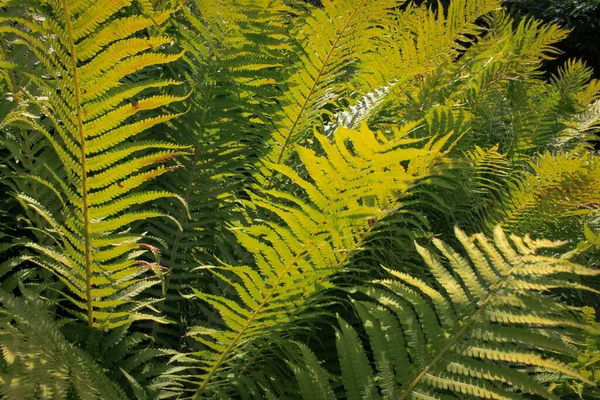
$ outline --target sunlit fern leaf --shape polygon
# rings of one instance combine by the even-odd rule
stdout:
[[[271,165],[281,165],[290,155],[295,145],[312,132],[313,125],[322,118],[329,108],[334,107],[343,95],[348,93],[348,86],[343,82],[348,80],[347,76],[352,74],[349,70],[355,67],[366,53],[373,51],[369,41],[383,34],[392,25],[394,18],[393,8],[402,3],[397,0],[387,0],[374,3],[366,0],[345,0],[337,1],[325,0],[322,8],[315,8],[303,19],[295,23],[292,33],[297,43],[296,47],[298,60],[294,64],[295,71],[287,82],[282,83],[281,111],[275,115],[275,125],[267,145],[264,166],[259,166],[261,176],[270,179],[273,173]]]
[[[251,193],[252,205],[275,218],[277,222],[261,221],[249,226],[237,226],[233,230],[239,241],[255,258],[256,267],[219,267],[212,270],[215,276],[231,285],[240,301],[227,297],[194,291],[194,297],[203,300],[217,309],[224,324],[223,329],[196,328],[192,335],[207,348],[194,356],[203,367],[203,373],[192,378],[199,384],[196,399],[208,395],[223,383],[224,375],[237,373],[237,355],[251,351],[253,339],[264,336],[265,332],[275,332],[287,326],[319,291],[329,286],[327,278],[342,269],[353,254],[360,250],[371,232],[382,218],[402,206],[402,202],[398,200],[420,180],[430,175],[453,144],[454,132],[449,128],[444,133],[427,141],[411,139],[407,136],[416,124],[410,124],[395,132],[395,137],[390,139],[363,126],[360,131],[339,128],[331,139],[315,133],[324,153],[323,157],[308,148],[297,147],[298,155],[308,174],[306,180],[289,167],[281,165],[273,167],[299,189],[297,195],[273,189],[267,190],[261,195]]]
[[[591,215],[600,213],[600,163],[597,156],[583,152],[582,154],[563,154],[553,155],[549,153],[542,154],[531,162],[531,171],[525,174],[522,179],[513,183],[502,197],[495,212],[490,214],[490,222],[501,222],[511,231],[521,234],[527,232],[539,234],[546,232],[546,236],[559,237],[569,223],[576,223],[579,229],[579,220],[568,217]]]
[[[389,96],[389,101],[382,106],[383,116],[374,115],[374,122],[383,117],[383,121],[392,120],[399,114],[407,114],[404,119],[419,117],[420,113],[440,103],[471,110],[478,116],[474,131],[478,135],[479,145],[492,146],[500,142],[502,152],[517,146],[513,142],[522,140],[523,151],[530,150],[533,141],[546,145],[551,138],[548,132],[561,126],[551,118],[560,119],[565,116],[564,105],[559,107],[562,97],[552,85],[541,84],[539,68],[542,60],[553,55],[555,43],[565,37],[566,32],[553,25],[547,27],[535,21],[524,20],[515,28],[512,20],[506,13],[498,12],[485,15],[486,22],[492,28],[482,36],[455,62],[438,63],[439,69],[422,80],[408,87],[402,87],[401,93]],[[515,104],[526,98],[531,100],[525,104]],[[528,91],[532,94],[528,97],[522,93]],[[547,93],[547,99],[541,93]],[[487,137],[489,142],[482,142]],[[532,99],[540,99],[539,103]]]
[[[126,83],[146,68],[167,64],[180,58],[181,54],[170,49],[171,38],[158,34],[148,34],[150,28],[165,21],[172,14],[172,10],[163,11],[150,17],[139,15],[132,0],[101,1],[83,0],[54,0],[49,2],[25,1],[8,1],[6,14],[0,18],[0,33],[17,47],[25,46],[37,57],[40,67],[32,71],[19,71],[18,77],[31,87],[31,96],[24,98],[30,109],[44,116],[49,123],[41,123],[28,113],[14,119],[42,135],[60,163],[57,169],[39,177],[62,196],[63,205],[53,210],[42,205],[42,199],[33,197],[31,192],[20,193],[19,198],[38,213],[45,222],[40,228],[48,229],[56,245],[33,243],[24,244],[39,254],[36,263],[54,272],[65,285],[75,313],[87,321],[90,327],[112,328],[138,319],[155,318],[144,310],[153,300],[137,303],[134,299],[142,290],[160,282],[151,271],[160,267],[152,264],[139,265],[137,258],[146,250],[140,246],[141,235],[125,233],[134,221],[165,216],[160,212],[147,206],[159,199],[179,197],[166,191],[144,190],[145,183],[177,167],[170,164],[175,157],[186,152],[185,146],[159,141],[132,141],[145,130],[179,116],[166,111],[169,105],[184,100],[185,95],[163,94],[161,88],[178,86],[176,81],[148,77]]]
[[[529,394],[548,399],[558,399],[548,382],[542,382],[536,377],[555,372],[555,379],[566,376],[588,384],[592,383],[568,364],[581,350],[571,339],[587,334],[600,334],[595,327],[577,319],[573,308],[556,300],[548,290],[552,288],[573,289],[570,276],[600,276],[599,270],[543,255],[544,249],[554,249],[565,243],[506,235],[499,226],[494,231],[494,242],[480,234],[470,237],[457,228],[455,234],[465,249],[459,254],[439,239],[433,239],[435,252],[415,244],[432,276],[427,282],[402,272],[390,270],[391,279],[373,281],[373,286],[361,289],[371,299],[354,301],[355,308],[363,323],[372,359],[366,357],[367,352],[356,330],[341,320],[342,333],[337,338],[346,344],[338,348],[344,386],[349,397],[363,395],[364,390],[355,386],[371,374],[379,391],[375,395],[387,399],[439,399],[455,393],[458,397],[508,399],[522,398]],[[303,351],[307,365],[316,365],[310,354]],[[307,367],[297,366],[297,375],[310,373]],[[328,374],[321,369],[318,379],[328,379]],[[354,375],[343,372],[353,367]]]
[[[59,329],[59,325],[51,318],[41,302],[31,294],[16,298],[0,289],[0,314],[2,322],[0,324],[0,347],[2,351],[2,361],[0,361],[0,395],[5,399],[47,398],[58,399],[67,399],[75,394],[78,398],[95,399],[127,399],[126,394],[118,385],[104,375],[102,368],[85,352],[67,341]]]
[[[392,25],[389,33],[378,38],[377,51],[369,53],[365,56],[365,69],[370,70],[370,91],[374,88],[387,87],[386,93],[377,103],[372,112],[371,118],[373,123],[382,123],[379,113],[383,111],[391,119],[396,117],[398,113],[390,110],[396,104],[405,100],[408,93],[412,92],[422,84],[423,78],[441,66],[445,66],[483,35],[483,31],[475,22],[500,7],[500,1],[477,1],[452,1],[445,11],[441,6],[436,13],[424,4],[419,7],[411,3],[397,14],[396,23]]]

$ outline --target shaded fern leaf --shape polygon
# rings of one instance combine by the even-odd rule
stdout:
[[[184,167],[159,180],[160,185],[170,191],[181,193],[188,205],[190,218],[177,202],[170,199],[159,204],[169,215],[178,215],[182,226],[181,231],[164,219],[152,221],[148,232],[170,244],[164,255],[164,265],[171,272],[163,289],[156,295],[165,298],[157,307],[174,319],[196,311],[195,305],[189,302],[175,303],[176,290],[184,290],[189,285],[208,290],[215,281],[209,276],[190,271],[200,263],[214,264],[216,255],[226,262],[235,263],[242,251],[226,226],[227,221],[246,219],[237,200],[240,193],[253,182],[249,173],[262,148],[273,111],[273,100],[278,92],[276,85],[282,72],[282,60],[286,53],[285,26],[286,13],[291,9],[277,1],[210,1],[198,0],[184,7],[176,20],[177,39],[185,51],[184,56],[173,65],[192,88],[192,93],[185,106],[190,108],[185,115],[169,122],[170,128],[167,134],[170,140],[191,145],[193,153],[179,160]],[[168,327],[155,325],[153,337],[167,338]],[[180,327],[181,331],[173,333],[172,337],[177,340],[184,334],[186,327]],[[223,291],[222,287],[213,285],[215,293]],[[159,328],[165,334],[157,335]]]
[[[127,399],[125,392],[115,383],[104,375],[102,368],[84,351],[74,346],[65,339],[57,324],[48,314],[39,300],[32,296],[14,297],[0,289],[0,314],[2,321],[0,325],[0,346],[2,353],[2,360],[0,364],[0,394],[6,399],[44,398],[65,399],[73,395],[88,399]]]

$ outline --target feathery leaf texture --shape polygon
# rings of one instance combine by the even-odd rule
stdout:
[[[494,242],[479,233],[470,237],[456,227],[456,235],[468,257],[461,255],[439,239],[432,239],[436,252],[415,244],[433,278],[424,280],[396,270],[388,270],[393,279],[378,280],[360,290],[370,300],[355,300],[354,306],[363,323],[373,357],[370,362],[356,330],[338,316],[341,329],[337,337],[343,384],[348,398],[418,399],[437,398],[448,392],[479,398],[508,399],[523,398],[521,394],[531,394],[548,399],[559,398],[535,377],[539,374],[551,372],[593,384],[567,363],[579,352],[571,339],[586,333],[600,334],[595,327],[577,319],[573,308],[554,299],[550,291],[555,288],[592,290],[582,285],[573,285],[568,276],[598,276],[600,270],[586,267],[562,259],[541,255],[545,249],[553,249],[565,243],[505,234],[499,226],[494,230]],[[329,375],[308,350],[303,349],[307,367],[295,366],[303,394],[308,390],[306,375],[318,380],[324,398],[334,398],[323,382]]]
[[[104,375],[103,371],[86,352],[70,344],[60,330],[58,325],[44,308],[40,301],[32,296],[16,298],[0,289],[0,315],[2,319],[0,326],[0,349],[2,353],[3,363],[0,363],[0,394],[3,398],[17,400],[27,398],[66,398],[71,394],[76,394],[78,398],[93,399],[127,399],[126,395],[120,387]]]
[[[323,121],[332,110],[340,107],[340,100],[344,97],[347,101],[358,93],[347,90],[352,87],[365,97],[373,91],[390,85],[400,91],[419,76],[433,70],[449,55],[455,54],[463,48],[458,43],[466,44],[472,41],[471,36],[477,33],[476,19],[500,7],[500,1],[461,1],[453,2],[446,17],[442,11],[435,13],[424,6],[418,7],[411,5],[406,10],[398,11],[401,2],[393,0],[372,2],[363,0],[344,0],[338,1],[324,0],[322,9],[314,9],[306,19],[293,33],[300,48],[297,64],[301,66],[285,83],[283,96],[281,100],[282,108],[274,120],[274,127],[263,164],[258,166],[261,175],[270,179],[274,171],[272,166],[282,164],[293,155],[293,143],[301,143],[312,133],[315,123]]]
[[[568,34],[558,26],[529,19],[516,23],[500,9],[501,0],[454,0],[444,9],[397,0],[321,0],[322,8],[287,0],[0,0],[0,89],[7,100],[0,103],[0,186],[11,191],[0,211],[0,395],[9,398],[49,397],[116,398],[277,398],[298,397],[328,399],[559,398],[558,381],[586,389],[595,378],[571,362],[598,329],[589,316],[579,319],[580,308],[558,301],[556,294],[600,293],[592,281],[600,271],[571,262],[569,257],[596,246],[600,188],[598,158],[585,146],[586,135],[598,129],[600,85],[581,61],[570,61],[546,83],[539,71],[541,60],[555,56],[554,43]],[[560,243],[518,234],[570,239],[568,229],[587,240],[557,259]],[[494,232],[494,241],[456,229],[453,244],[463,244],[460,252],[435,237],[450,234],[455,223],[473,231]],[[311,350],[318,340],[330,347],[324,364]],[[369,269],[377,265],[406,265],[403,271]],[[428,245],[411,245],[413,238],[429,238]],[[361,286],[344,295],[347,282]],[[390,278],[373,281],[366,271]]]
[[[60,204],[50,210],[40,198],[32,197],[31,193],[20,193],[19,198],[44,219],[46,230],[54,240],[53,245],[33,242],[24,244],[39,255],[34,262],[56,274],[68,289],[66,296],[75,307],[74,311],[92,326],[110,329],[137,319],[156,318],[141,311],[150,303],[131,301],[141,291],[160,282],[137,259],[144,251],[140,235],[125,233],[134,221],[165,216],[160,212],[147,206],[159,199],[180,197],[170,192],[144,189],[146,183],[176,167],[169,161],[187,151],[186,146],[138,138],[144,131],[180,115],[165,111],[169,104],[182,101],[187,96],[167,94],[159,89],[178,86],[179,82],[154,78],[135,77],[143,70],[174,62],[182,55],[169,49],[172,39],[161,34],[142,34],[170,17],[172,10],[167,10],[150,17],[135,13],[133,0],[99,1],[87,0],[53,0],[44,3],[9,1],[7,14],[0,17],[0,34],[16,45],[26,47],[39,60],[39,66],[32,71],[20,71],[22,79],[32,86],[24,100],[30,110],[43,116],[51,123],[43,123],[25,112],[13,117],[42,139],[61,164],[35,178],[50,188],[60,199]]]
[[[507,228],[516,233],[523,233],[540,234],[541,232],[560,231],[570,217],[577,216],[593,215],[600,212],[600,164],[597,157],[585,153],[581,154],[559,154],[543,153],[531,162],[531,171],[525,174],[521,180],[511,185],[499,203],[501,207],[497,211],[500,215],[495,218],[501,221]]]
[[[178,319],[187,308],[197,306],[189,302],[174,304],[165,300],[195,280],[198,288],[209,290],[205,274],[191,271],[199,262],[213,264],[217,254],[220,259],[233,263],[240,249],[233,236],[226,228],[227,221],[245,219],[244,212],[237,201],[237,194],[252,184],[248,172],[256,161],[267,133],[274,110],[274,100],[279,92],[275,84],[282,81],[283,60],[287,51],[287,15],[292,9],[279,1],[270,0],[218,1],[197,0],[182,8],[176,19],[177,38],[186,53],[173,66],[174,72],[182,75],[192,88],[192,93],[185,103],[190,108],[187,113],[169,122],[168,138],[174,142],[189,144],[193,150],[189,156],[178,158],[183,167],[157,180],[161,187],[181,194],[188,206],[190,219],[186,218],[186,212],[174,201],[160,201],[159,206],[167,213],[178,217],[183,228],[175,232],[171,223],[163,219],[154,219],[148,229],[149,234],[165,239],[170,246],[164,251],[165,266],[170,272],[160,294],[164,299],[156,306],[167,318]],[[154,322],[153,337],[157,337],[158,328],[163,329],[162,338],[166,337],[164,327]],[[176,341],[186,331],[181,328],[170,336]],[[153,288],[148,294],[154,295],[158,288]]]
[[[402,204],[396,201],[420,180],[429,176],[444,156],[448,142],[454,135],[453,131],[425,142],[406,137],[416,124],[410,124],[396,131],[396,136],[390,139],[363,126],[361,130],[337,129],[332,142],[324,135],[315,134],[326,156],[318,155],[310,149],[298,147],[297,151],[308,172],[309,180],[302,177],[291,168],[281,165],[273,167],[303,192],[301,198],[286,192],[270,189],[261,195],[251,194],[252,205],[269,213],[281,222],[257,222],[250,226],[233,227],[237,240],[254,256],[257,270],[250,267],[222,267],[223,272],[213,272],[233,287],[241,302],[231,299],[194,290],[195,297],[207,302],[218,310],[225,326],[222,330],[197,329],[194,335],[207,349],[197,354],[199,362],[204,365],[205,372],[199,376],[198,398],[211,389],[211,384],[218,384],[220,374],[230,369],[229,364],[239,354],[248,350],[253,338],[281,329],[294,319],[289,312],[308,300],[317,292],[329,286],[326,278],[343,268],[352,254],[359,250],[380,219]],[[238,279],[230,279],[230,273]]]

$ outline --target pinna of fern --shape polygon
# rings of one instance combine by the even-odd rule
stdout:
[[[433,239],[435,253],[417,244],[417,248],[433,277],[425,281],[403,272],[389,269],[390,279],[378,280],[367,286],[358,289],[354,306],[363,326],[373,358],[369,359],[357,330],[339,317],[339,329],[336,336],[343,386],[348,399],[376,398],[405,399],[454,398],[452,394],[483,398],[506,399],[522,398],[529,394],[549,399],[558,399],[552,388],[537,379],[547,372],[554,372],[593,385],[587,378],[567,363],[579,354],[578,339],[586,335],[600,333],[595,326],[579,320],[574,313],[579,309],[558,301],[551,293],[552,289],[579,290],[595,290],[570,280],[569,275],[596,276],[600,271],[582,266],[563,259],[544,255],[544,249],[555,249],[565,243],[507,235],[497,226],[493,241],[480,234],[469,237],[457,228],[456,235],[464,249],[460,254],[438,239]],[[306,364],[294,367],[304,398],[335,399],[333,387],[329,385],[330,376],[308,348],[300,345]]]
[[[40,229],[52,239],[49,244],[29,242],[21,244],[36,254],[32,261],[55,274],[65,286],[62,295],[75,307],[71,310],[93,327],[112,328],[137,319],[155,318],[143,311],[151,302],[136,302],[131,299],[146,288],[159,283],[137,259],[146,251],[140,234],[127,232],[128,227],[137,220],[166,216],[147,205],[161,198],[178,196],[167,191],[144,190],[145,183],[175,168],[169,161],[188,150],[185,146],[156,140],[133,140],[147,129],[180,115],[160,110],[170,104],[185,99],[185,94],[169,95],[161,93],[161,88],[178,86],[176,81],[152,78],[141,79],[137,82],[126,80],[147,67],[170,63],[182,56],[166,47],[173,39],[162,34],[142,35],[142,31],[164,21],[171,15],[172,9],[144,17],[134,10],[131,0],[110,2],[56,0],[43,4],[38,2],[5,1],[6,12],[0,18],[0,33],[14,48],[25,47],[38,59],[39,67],[31,71],[21,70],[15,75],[25,89],[21,100],[27,107],[18,109],[4,119],[26,126],[28,131],[40,136],[48,151],[41,153],[48,164],[46,170],[16,171],[10,178],[16,182],[25,175],[51,189],[55,202],[48,202],[27,190],[16,195],[41,218]],[[135,104],[126,101],[136,95],[138,99]],[[48,209],[45,204],[56,204]]]

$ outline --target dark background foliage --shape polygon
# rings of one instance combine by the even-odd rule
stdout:
[[[557,59],[546,62],[546,70],[552,74],[567,58],[578,58],[583,60],[590,66],[594,68],[596,78],[600,78],[600,47],[598,42],[600,38],[600,0],[515,0],[506,2],[505,6],[509,8],[514,16],[519,17],[529,15],[548,22],[556,23],[572,31],[567,39],[557,45],[564,52]]]
[[[558,44],[558,48],[564,53],[556,59],[546,62],[545,69],[550,74],[556,72],[557,68],[570,58],[576,58],[584,60],[588,65],[594,68],[596,78],[600,78],[600,0],[510,0],[503,3],[517,20],[527,16],[531,16],[546,22],[556,23],[572,31],[567,39]],[[436,9],[440,2],[446,8],[451,0],[421,0],[414,3],[421,4],[426,3]],[[320,5],[322,0],[303,0],[314,5]]]

